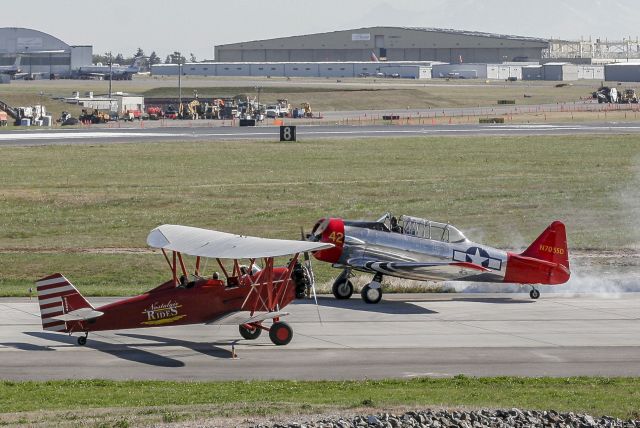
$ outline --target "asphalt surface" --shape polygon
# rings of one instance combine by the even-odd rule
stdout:
[[[254,341],[241,340],[235,326],[210,326],[198,325],[92,333],[85,347],[77,347],[75,338],[41,330],[37,304],[24,299],[0,299],[0,378],[17,380],[82,378],[206,380],[253,379],[351,379],[429,376],[441,377],[462,374],[477,376],[517,375],[526,376],[640,376],[640,293],[624,293],[615,298],[602,295],[561,295],[546,293],[542,288],[542,296],[537,302],[522,294],[431,294],[387,295],[379,305],[367,305],[355,297],[346,302],[323,296],[317,309],[309,300],[287,306],[291,315],[286,319],[294,329],[294,340],[284,348],[272,345],[266,334]],[[113,299],[89,299],[98,305]],[[231,359],[232,343],[239,358]]]
[[[16,131],[0,132],[0,146],[28,146],[74,144],[92,144],[171,141],[199,141],[256,140],[279,141],[279,128],[274,126],[242,127],[223,126],[225,127],[168,127],[140,128],[100,128]],[[327,138],[364,138],[418,136],[497,136],[560,135],[627,134],[640,134],[640,124],[630,123],[586,123],[584,124],[568,124],[448,125],[412,125],[340,126],[336,125],[298,126],[297,137],[299,141]]]

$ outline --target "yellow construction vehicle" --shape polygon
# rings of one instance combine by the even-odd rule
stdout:
[[[308,118],[312,118],[313,116],[313,112],[312,112],[310,104],[307,102],[305,102],[301,104],[301,107],[304,112],[303,117]]]

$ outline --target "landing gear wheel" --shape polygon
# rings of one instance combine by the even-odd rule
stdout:
[[[81,336],[77,338],[77,341],[78,345],[82,346],[86,345],[87,339],[87,337],[85,336]]]
[[[293,331],[289,325],[285,322],[278,321],[274,323],[271,327],[269,331],[269,335],[270,339],[274,344],[279,346],[286,345],[292,340],[293,335]]]
[[[536,300],[537,299],[540,297],[540,293],[538,289],[533,288],[530,292],[529,294],[531,298],[532,299]]]
[[[241,336],[245,339],[250,340],[255,340],[261,335],[262,329],[258,327],[253,327],[253,329],[249,328],[244,325],[239,325],[239,331]]]
[[[366,304],[376,304],[380,302],[382,298],[382,290],[380,287],[376,288],[372,288],[369,283],[362,288],[361,293],[362,298]]]
[[[352,283],[349,279],[345,279],[334,282],[332,289],[333,294],[335,298],[340,300],[344,299],[348,299],[352,296],[354,288]]]

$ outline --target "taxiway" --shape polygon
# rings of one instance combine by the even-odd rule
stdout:
[[[307,300],[286,307],[291,314],[287,320],[294,328],[294,340],[284,348],[272,345],[265,333],[255,341],[240,340],[237,327],[199,325],[92,333],[85,347],[77,347],[75,337],[42,331],[36,302],[19,299],[0,299],[0,379],[33,380],[79,378],[204,380],[256,379],[360,379],[369,378],[466,375],[481,376],[515,375],[524,376],[640,376],[640,293],[623,293],[617,299],[601,295],[582,295],[572,296],[546,293],[534,302],[523,294],[423,294],[387,295],[380,305],[367,305],[356,297],[344,302],[321,296],[319,308]],[[88,299],[95,303],[104,303],[114,299]],[[230,358],[233,344],[238,355],[237,359]]]
[[[89,145],[115,143],[148,142],[223,141],[233,140],[262,141],[279,141],[279,128],[274,126],[242,127],[223,126],[213,127],[196,127],[111,128],[96,128],[0,132],[0,146],[30,146],[80,144]],[[512,136],[555,135],[636,134],[640,133],[640,124],[628,123],[586,123],[582,124],[548,124],[466,125],[376,125],[350,126],[328,125],[298,125],[297,136],[299,141],[327,138],[376,138],[434,136]]]

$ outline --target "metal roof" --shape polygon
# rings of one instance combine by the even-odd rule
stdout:
[[[465,35],[479,37],[496,38],[500,39],[517,40],[546,43],[550,41],[546,39],[524,36],[512,35],[508,35],[475,31],[463,30],[449,29],[425,27],[388,27],[391,28],[399,28],[403,29],[429,32],[450,33],[448,34]]]

